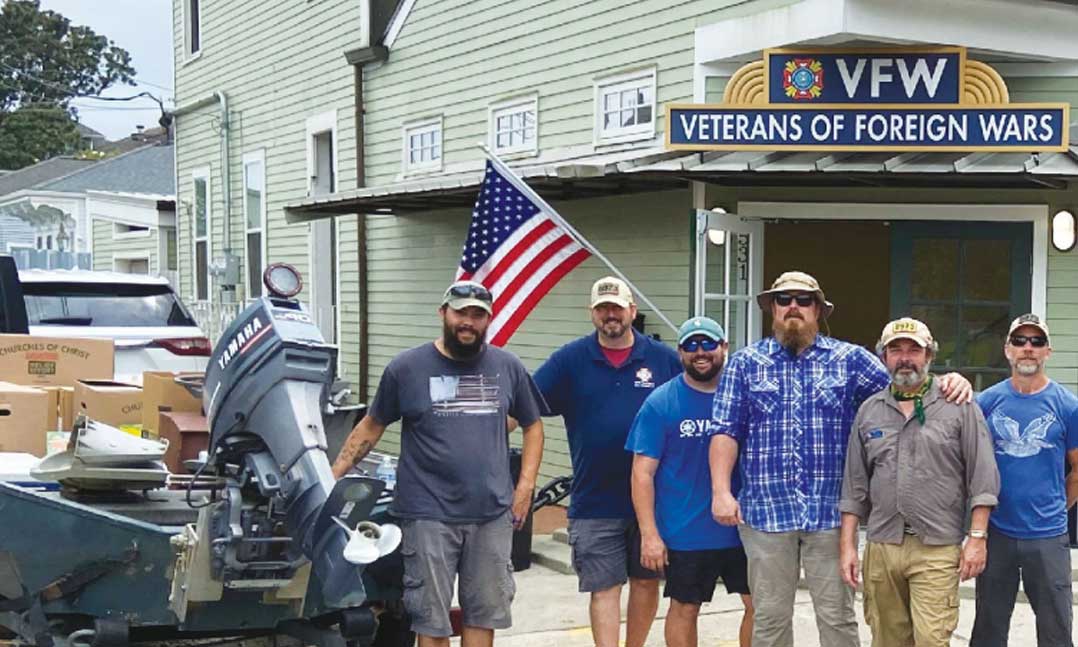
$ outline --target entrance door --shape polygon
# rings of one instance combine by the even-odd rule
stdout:
[[[745,218],[736,215],[698,209],[696,213],[695,246],[694,314],[708,316],[723,324],[733,351],[759,339],[761,327],[761,312],[754,302],[755,294],[762,290],[764,225],[762,220]]]
[[[893,317],[911,316],[926,322],[940,346],[934,365],[938,372],[951,370],[960,372],[972,381],[975,390],[982,390],[1009,376],[1010,369],[1002,349],[1010,320],[1031,309],[1032,225],[1022,223],[893,221],[892,247],[891,308]]]

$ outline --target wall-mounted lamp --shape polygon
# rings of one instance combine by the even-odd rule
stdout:
[[[1051,236],[1053,246],[1059,251],[1064,252],[1069,251],[1075,247],[1078,231],[1076,231],[1076,220],[1074,214],[1067,210],[1061,210],[1053,216],[1051,224]]]
[[[707,236],[710,243],[717,246],[721,246],[725,244],[725,230],[709,228],[707,234]],[[716,206],[711,209],[712,212],[719,214],[723,214],[727,213],[725,209],[720,206]]]

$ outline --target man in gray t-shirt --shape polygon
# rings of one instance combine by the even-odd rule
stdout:
[[[449,615],[454,579],[459,578],[463,646],[490,644],[494,630],[511,626],[510,606],[515,590],[510,559],[512,529],[522,525],[530,508],[542,450],[541,395],[520,360],[509,352],[483,343],[492,314],[492,295],[482,284],[460,280],[447,288],[440,310],[444,335],[433,342],[400,353],[385,369],[369,412],[350,434],[332,468],[339,479],[370,451],[389,424],[402,420],[401,452],[391,513],[403,520],[404,602],[422,646],[447,645],[452,631]],[[509,473],[507,415],[519,420],[524,432],[521,475],[514,489]]]

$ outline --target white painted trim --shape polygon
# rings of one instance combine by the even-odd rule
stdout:
[[[189,4],[192,0],[181,0],[183,19],[182,25],[183,33],[183,65],[192,62],[200,57],[204,48],[204,43],[203,16],[205,7],[202,0],[193,0],[199,3],[198,21],[199,43],[199,50],[196,52],[191,52],[190,43],[190,27],[188,15]]]
[[[803,0],[789,5],[700,27],[695,30],[695,62],[736,61],[746,62],[755,59],[762,49],[800,44],[813,45],[831,45],[854,41],[874,41],[891,44],[921,44],[946,25],[946,44],[963,46],[989,54],[1032,60],[1036,59],[1070,61],[1075,59],[1074,34],[1078,32],[1078,11],[1064,4],[1047,0],[1028,0],[1020,3],[1011,0],[907,0],[898,3],[874,0]],[[971,52],[977,59],[979,52]]]
[[[247,237],[253,230],[248,227],[247,216],[247,167],[252,164],[260,164],[262,169],[262,195],[259,234],[260,232],[261,264],[259,275],[263,272],[267,264],[268,211],[267,204],[267,172],[265,160],[265,149],[261,148],[247,153],[242,156],[241,171],[241,184],[243,193],[242,197],[244,244],[243,256],[244,260],[244,293],[247,299],[265,294],[265,286],[259,281],[259,295],[253,295],[249,293],[248,276],[250,261]]]
[[[593,142],[595,146],[654,139],[656,133],[657,113],[657,66],[652,65],[642,68],[638,68],[596,78],[593,84]],[[651,84],[651,119],[649,123],[617,128],[604,132],[602,126],[604,92],[616,91],[641,85],[641,80]]]
[[[728,78],[732,76],[740,66],[728,64],[696,63],[694,66],[694,77],[693,81],[694,95],[694,103],[706,103],[707,99],[707,80],[710,78]]]
[[[401,130],[402,143],[401,162],[402,175],[408,176],[412,175],[439,172],[443,169],[443,163],[445,155],[444,144],[444,115],[438,115],[403,123]],[[421,135],[428,132],[434,133],[439,153],[438,157],[428,162],[419,162],[414,164],[410,162],[410,155],[409,140],[411,135]]]
[[[1027,204],[928,204],[870,203],[821,203],[739,202],[737,212],[740,216],[766,219],[793,218],[804,220],[909,220],[972,222],[982,221],[995,222],[1032,222],[1033,228],[1031,307],[1033,312],[1046,312],[1049,226],[1049,209],[1047,205]]]
[[[488,105],[488,145],[495,154],[508,159],[515,159],[538,155],[539,123],[538,92],[534,91],[529,93],[509,98]],[[511,146],[503,148],[497,147],[497,129],[496,124],[497,118],[507,113],[510,115],[531,110],[532,115],[534,136],[530,144],[519,145],[515,148]]]
[[[167,270],[166,268],[168,260],[167,233],[167,228],[158,228],[157,243],[157,262],[155,271],[158,276],[164,276]]]
[[[369,47],[371,40],[371,2],[374,0],[359,0],[358,3],[360,12],[359,21],[359,31],[358,38],[354,47],[361,48]]]
[[[341,251],[340,218],[333,218],[335,253],[335,270],[334,274],[335,278],[335,301],[336,305],[334,309],[335,327],[335,335],[334,344],[338,347],[336,371],[338,376],[340,375],[342,363],[342,354],[339,350],[343,347],[342,340],[342,335],[341,314],[342,310],[341,291],[342,278],[341,273]]]
[[[116,252],[111,255],[112,259],[112,271],[117,272],[122,272],[117,266],[117,261],[145,260],[147,264],[147,275],[153,275],[154,271],[152,264],[152,255],[144,252]]]
[[[333,193],[340,190],[339,160],[340,156],[340,150],[338,134],[338,111],[334,109],[312,115],[305,120],[305,135],[307,162],[307,196],[312,196],[312,180],[316,175],[315,145],[314,140],[315,136],[327,132],[331,132],[331,140],[333,175]]]
[[[209,270],[212,264],[213,236],[213,215],[212,170],[210,166],[204,166],[191,170],[191,212],[190,229],[191,233],[192,289],[191,298],[192,302],[213,302],[213,277]],[[207,247],[206,258],[207,293],[205,300],[200,300],[198,296],[197,277],[198,271],[196,246],[200,239],[197,235],[197,217],[195,213],[197,202],[195,196],[195,182],[200,179],[206,180],[206,234],[204,239]]]
[[[385,38],[383,43],[385,47],[391,49],[396,40],[399,36],[415,3],[415,0],[404,0],[404,2],[398,7],[391,20],[386,32]]]

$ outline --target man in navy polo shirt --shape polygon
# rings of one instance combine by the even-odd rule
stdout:
[[[548,406],[545,415],[563,415],[570,448],[573,471],[572,497],[569,512],[569,532],[580,591],[591,593],[590,614],[593,638],[597,647],[617,647],[619,640],[621,587],[629,580],[629,599],[626,647],[643,647],[658,606],[658,573],[644,568],[639,558],[640,540],[630,493],[632,455],[624,449],[630,427],[643,402],[656,388],[681,373],[682,365],[675,350],[642,334],[634,334],[632,323],[638,311],[626,282],[614,277],[600,278],[591,290],[591,318],[597,332],[560,347],[535,373],[534,378]]]

